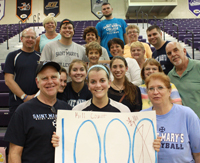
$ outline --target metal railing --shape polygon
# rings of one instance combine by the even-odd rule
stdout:
[[[141,15],[142,23],[142,27],[144,30],[144,13],[145,12],[141,11]]]
[[[9,28],[10,24],[7,24],[7,50],[9,50]]]
[[[19,42],[21,42],[20,34],[21,32],[21,25],[22,21],[20,19],[19,24]]]
[[[35,32],[35,25],[36,19],[36,15],[33,15],[33,29]]]
[[[147,25],[147,29],[148,27],[148,14],[147,13],[143,13],[145,14],[147,18],[146,17]]]
[[[173,32],[177,34],[177,35],[176,39],[177,37],[177,42],[179,42],[179,29],[178,24],[172,23],[172,26],[176,26],[177,27],[177,31],[175,31]]]
[[[40,17],[40,13],[37,14],[38,24],[38,30],[39,28],[39,23]]]
[[[190,30],[186,29],[186,34],[191,33],[192,35],[192,40],[190,39],[187,40],[192,43],[192,57],[194,60],[194,32]]]

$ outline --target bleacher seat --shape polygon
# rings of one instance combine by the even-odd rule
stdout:
[[[9,105],[8,106],[9,97],[9,93],[0,93],[0,107],[8,107]]]
[[[4,80],[4,75],[2,70],[0,70],[0,80]]]
[[[0,147],[8,147],[9,146],[9,142],[7,142],[3,140],[4,138],[5,132],[1,132],[3,133],[0,133]]]
[[[184,37],[184,42],[185,44],[189,44],[191,42],[187,40],[192,40],[192,37],[186,37],[185,39]],[[194,41],[200,41],[200,37],[196,37],[195,36]]]
[[[4,70],[5,63],[1,63],[1,70]]]
[[[198,49],[200,45],[200,41],[194,41],[194,49]],[[193,47],[191,42],[188,44],[192,47]]]
[[[5,81],[4,80],[0,80],[0,93],[8,93],[9,91],[9,89],[5,83]]]
[[[190,37],[191,39],[192,35],[193,34],[180,34],[182,35],[178,35],[180,36],[178,37],[180,41],[184,41],[184,39]],[[200,37],[200,34],[195,34],[194,37]]]
[[[7,110],[0,110],[0,127],[7,127],[9,123],[10,119],[10,116],[8,108]]]

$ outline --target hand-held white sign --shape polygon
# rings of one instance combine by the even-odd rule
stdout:
[[[92,112],[76,111],[69,111],[59,110],[57,117],[57,129],[56,133],[60,138],[59,147],[56,147],[55,163],[138,163],[142,162],[155,163],[157,162],[157,154],[153,148],[153,142],[156,137],[156,116],[155,111],[145,112],[123,113]]]

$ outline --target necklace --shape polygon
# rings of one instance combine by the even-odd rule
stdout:
[[[119,90],[119,93],[122,93],[123,89],[124,86],[123,85],[120,89],[117,85],[114,84],[114,82],[112,82]]]

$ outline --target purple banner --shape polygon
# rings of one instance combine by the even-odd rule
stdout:
[[[189,9],[195,16],[199,16],[200,12],[200,0],[188,0]]]

